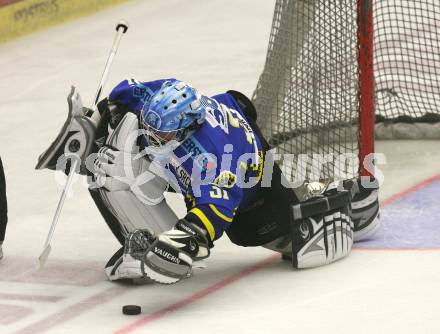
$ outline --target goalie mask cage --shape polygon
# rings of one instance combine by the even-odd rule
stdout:
[[[282,155],[281,162],[284,171],[293,183],[299,186],[302,180],[318,179],[328,181],[337,178],[349,178],[370,173],[357,163],[374,150],[375,117],[379,122],[385,137],[401,134],[405,137],[439,137],[440,99],[440,46],[438,33],[440,25],[440,1],[433,0],[276,0],[275,8],[265,66],[253,96],[253,101],[259,114],[258,124],[271,145]],[[428,132],[427,126],[431,126],[438,131]],[[321,164],[320,171],[313,170]]]

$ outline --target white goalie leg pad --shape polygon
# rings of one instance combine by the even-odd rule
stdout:
[[[269,244],[264,247],[283,253],[283,259],[291,258],[292,264],[295,268],[309,268],[321,266],[331,263],[348,256],[352,249],[354,237],[354,224],[351,218],[351,191],[347,190],[340,191],[335,188],[326,191],[321,195],[309,199],[296,205],[292,206],[292,218],[290,228],[290,240],[286,237],[280,238]]]
[[[349,216],[340,212],[337,212],[325,215],[322,219],[316,220],[312,217],[304,220],[299,226],[299,231],[294,254],[294,266],[297,268],[308,268],[320,266],[334,262],[349,255],[353,245],[353,224]]]
[[[135,195],[131,190],[115,191],[111,192],[103,189],[99,189],[99,194],[109,210],[116,219],[124,235],[126,236],[133,231],[141,229],[146,229],[157,235],[172,228],[178,219],[163,197],[159,203],[153,204],[139,199],[139,195]],[[111,259],[106,267],[107,276],[110,280],[129,279],[136,279],[144,277],[141,267],[141,261],[135,259],[128,254],[121,254],[117,260],[112,262]],[[157,193],[164,190],[163,185],[159,183],[150,181],[147,185],[150,192]]]
[[[126,237],[135,230],[148,230],[152,235],[157,235],[172,228],[176,223],[178,219],[165,200],[164,195],[168,185],[160,168],[150,161],[147,156],[135,157],[140,153],[137,145],[138,131],[138,121],[137,116],[128,112],[123,118],[115,130],[110,133],[106,143],[108,150],[112,150],[110,157],[113,161],[109,162],[102,161],[101,165],[106,163],[105,174],[106,179],[105,187],[97,189],[103,205],[111,214],[112,224],[119,225],[121,233]],[[118,251],[109,261],[106,266],[106,272],[110,280],[142,277],[141,262],[127,254]],[[125,153],[121,159],[121,152]]]
[[[127,235],[137,229],[147,229],[156,235],[162,232],[169,230],[174,226],[178,219],[176,215],[164,200],[157,204],[153,205],[146,204],[138,199],[137,196],[130,191],[126,191],[108,192],[104,190],[100,190],[101,197],[107,205],[108,208],[117,219],[125,235]]]
[[[108,149],[114,151],[111,155],[118,154],[122,157],[111,157],[113,162],[105,164],[106,179],[105,186],[97,189],[104,205],[113,214],[125,236],[136,229],[147,229],[158,234],[172,228],[177,221],[177,217],[169,207],[163,197],[169,183],[164,179],[161,168],[149,160],[148,156],[133,157],[139,154],[139,148],[137,144],[139,135],[138,117],[132,113],[127,113],[122,119],[114,131],[110,132],[105,144]],[[111,179],[115,179],[113,183]]]

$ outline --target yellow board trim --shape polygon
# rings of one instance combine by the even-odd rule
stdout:
[[[75,19],[83,16],[92,14],[98,11],[111,6],[128,1],[129,0],[34,0],[23,0],[11,4],[0,7],[0,42],[8,41],[21,36]]]
[[[221,218],[226,221],[230,223],[232,223],[233,219],[234,218],[230,218],[225,215],[218,210],[213,204],[209,204],[209,206],[214,213]]]
[[[207,230],[209,235],[210,235],[211,241],[214,240],[215,236],[215,230],[213,225],[203,212],[199,209],[198,208],[194,208],[189,211],[193,213],[202,221],[202,222],[205,226]]]

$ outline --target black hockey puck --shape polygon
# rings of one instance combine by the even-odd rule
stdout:
[[[141,307],[137,305],[124,305],[122,309],[123,314],[128,315],[137,315],[141,313]]]

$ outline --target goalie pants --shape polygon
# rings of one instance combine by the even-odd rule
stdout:
[[[236,244],[242,246],[262,246],[284,236],[288,237],[290,242],[290,208],[292,204],[298,203],[297,198],[292,189],[284,187],[281,182],[284,177],[280,168],[277,164],[274,164],[271,187],[261,188],[251,205],[236,214],[234,221],[226,232],[231,241]]]

